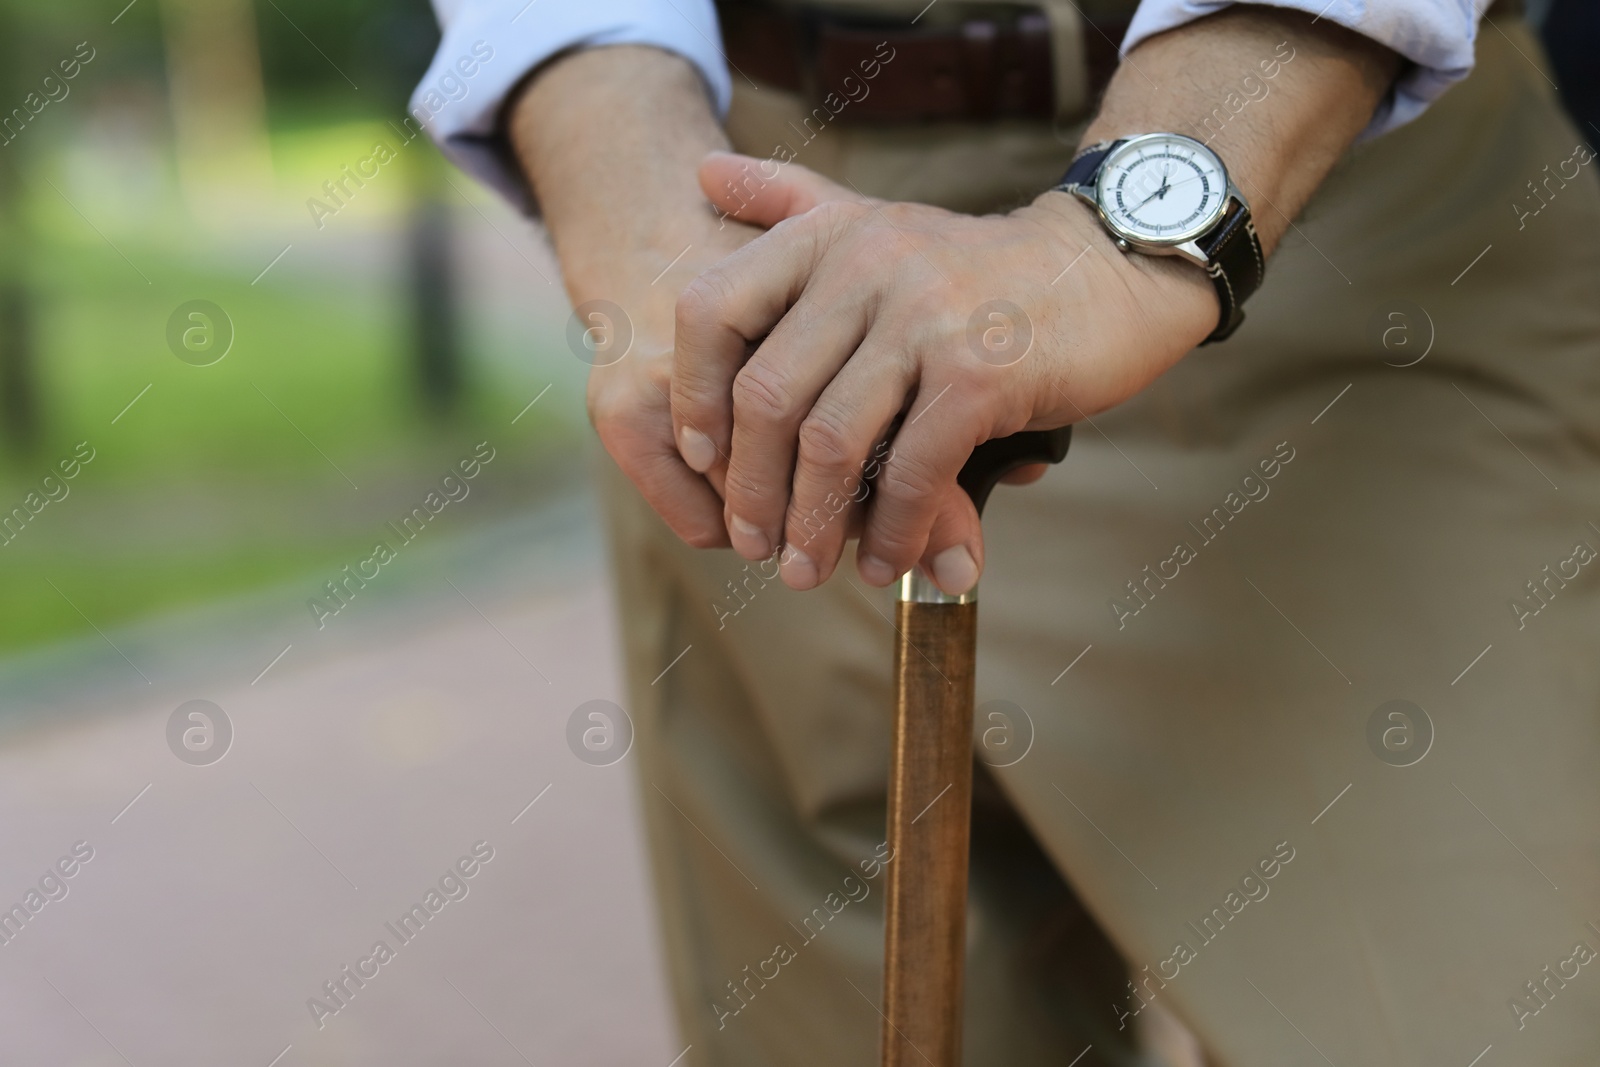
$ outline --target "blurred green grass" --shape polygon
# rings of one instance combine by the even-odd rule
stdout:
[[[198,237],[178,207],[130,221],[96,219],[110,244],[48,183],[49,161],[26,191],[43,439],[29,454],[0,459],[0,513],[9,512],[80,441],[89,441],[97,456],[0,554],[0,654],[306,576],[311,585],[369,551],[384,522],[405,512],[481,439],[499,451],[462,508],[480,518],[511,507],[571,466],[579,437],[573,417],[548,400],[511,425],[511,420],[542,386],[525,353],[487,353],[481,333],[465,329],[467,385],[449,417],[428,417],[410,380],[409,317],[400,266],[384,258],[408,202],[403,174],[364,193],[333,250],[351,259],[345,266],[313,242],[333,240],[305,224],[286,238],[301,245],[255,285],[251,281],[284,243],[267,238],[229,244]],[[278,188],[312,191],[357,149],[364,155],[382,122],[316,116],[273,129],[273,152]],[[229,355],[210,367],[194,367],[176,359],[166,344],[167,319],[179,303],[209,299],[226,310],[236,333]],[[438,166],[428,145],[417,143],[407,166]]]

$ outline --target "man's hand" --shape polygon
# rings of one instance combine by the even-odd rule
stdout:
[[[1130,398],[1205,338],[1217,324],[1218,302],[1203,271],[1173,258],[1120,254],[1088,210],[1066,194],[1050,192],[1010,215],[972,218],[925,206],[871,202],[834,188],[810,213],[784,221],[695,280],[679,300],[672,414],[680,451],[691,468],[724,480],[727,526],[734,549],[753,560],[784,546],[783,577],[790,586],[807,589],[830,576],[844,548],[846,524],[825,521],[886,438],[893,454],[878,473],[856,562],[864,580],[881,587],[920,562],[947,593],[963,592],[976,582],[982,563],[982,531],[954,478],[976,444],[1025,429],[1055,428]],[[1144,42],[1118,73],[1087,142],[1159,130],[1192,131],[1256,64],[1288,39],[1300,58],[1275,82],[1275,93],[1210,139],[1253,205],[1264,248],[1269,249],[1370,116],[1394,76],[1394,55],[1343,28],[1264,8],[1238,7]],[[712,180],[706,190],[727,209],[740,201]]]
[[[575,307],[600,298],[622,307],[634,337],[626,357],[591,371],[587,393],[589,415],[610,455],[672,529],[690,544],[706,548],[727,544],[719,473],[710,481],[684,463],[674,443],[669,403],[675,302],[689,280],[756,236],[761,229],[714,213],[698,186],[696,171],[706,153],[726,146],[701,81],[687,61],[654,48],[618,46],[573,53],[537,72],[511,107],[510,135],[555,243],[567,290]],[[786,184],[784,203],[763,200],[764,209],[782,214],[804,212],[816,203],[811,186],[802,180]]]
[[[683,258],[672,265],[672,253],[662,248],[639,252],[614,266],[603,285],[568,284],[575,308],[595,299],[605,299],[625,309],[634,336],[627,355],[616,362],[591,368],[586,392],[588,415],[604,447],[645,498],[679,536],[696,547],[726,546],[719,475],[709,481],[686,466],[673,444],[670,396],[673,356],[673,308],[686,280],[695,272],[709,267],[760,232],[736,223],[719,232],[713,219],[692,225],[687,218],[681,231]]]
[[[723,477],[731,544],[745,557],[759,560],[783,545],[782,575],[796,589],[826,580],[842,554],[849,524],[817,518],[835,514],[898,419],[892,454],[877,476],[857,564],[864,579],[881,587],[921,560],[946,591],[963,592],[977,580],[983,547],[976,513],[954,482],[956,474],[978,443],[1022,430],[1061,426],[1129,398],[1214,328],[1217,304],[1203,275],[1156,269],[1118,253],[1088,212],[1071,203],[1041,204],[1007,216],[969,217],[922,205],[872,202],[837,187],[819,208],[776,225],[766,237],[734,253],[689,286],[680,301],[673,411],[683,456],[695,469]],[[996,299],[1010,306],[985,310]]]

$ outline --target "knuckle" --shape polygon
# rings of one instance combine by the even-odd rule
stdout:
[[[780,423],[789,417],[794,402],[783,376],[763,363],[753,362],[748,364],[736,375],[732,390],[733,411],[736,422],[761,425]]]
[[[628,404],[614,390],[590,391],[587,406],[590,422],[604,441],[610,436],[615,435],[627,422],[629,415]]]
[[[937,287],[930,284],[912,290],[913,295],[908,302],[908,308],[928,336],[942,338],[958,336],[965,332],[966,316],[957,310],[955,303],[942,295]],[[908,261],[907,269],[933,275],[926,261],[916,256],[914,262]]]
[[[880,209],[884,215],[898,222],[919,222],[923,220],[929,209],[924,205],[908,200],[892,200],[881,204]]]
[[[658,419],[668,419],[669,405],[660,393],[632,377],[611,379],[602,384],[592,374],[586,393],[587,407],[592,424],[603,435],[642,430]]]
[[[861,220],[871,214],[870,206],[851,200],[836,200],[820,204],[799,218],[805,219],[825,232],[835,235],[854,226]]]
[[[917,563],[920,553],[917,545],[901,531],[884,529],[881,525],[871,531],[864,543],[871,554],[889,564],[896,573],[904,573]]]
[[[691,328],[720,320],[731,296],[731,281],[714,267],[699,275],[686,286],[676,301],[675,317],[677,326]]]
[[[914,507],[931,500],[938,483],[936,472],[926,462],[916,457],[898,454],[884,465],[876,483],[877,489],[886,498],[899,504]]]
[[[953,338],[949,343],[941,345],[930,369],[930,379],[938,388],[929,390],[929,401],[933,403],[943,390],[948,390],[949,396],[939,405],[949,404],[949,410],[937,411],[944,422],[955,421],[963,435],[971,431],[971,425],[978,415],[987,415],[1002,407],[1003,392],[1002,383],[992,371],[992,367],[976,358]],[[959,397],[960,404],[950,403]]]
[[[801,424],[798,434],[799,456],[802,464],[816,467],[824,471],[834,471],[849,467],[854,459],[851,436],[848,429],[832,411],[814,408]]]
[[[934,481],[930,474],[914,467],[902,464],[898,471],[892,463],[880,477],[877,488],[883,496],[870,521],[869,540],[872,553],[901,569],[914,565],[922,550],[931,524],[929,511]]]

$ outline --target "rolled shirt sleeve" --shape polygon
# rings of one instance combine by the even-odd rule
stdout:
[[[567,49],[626,44],[651,45],[682,55],[698,69],[720,114],[726,114],[732,87],[719,43],[719,29],[712,0],[433,0],[444,34],[430,67],[411,97],[410,112],[453,162],[530,212],[534,208],[502,130],[502,114],[507,98],[528,73],[553,56]]]
[[[1413,120],[1452,85],[1468,76],[1474,64],[1474,48],[1478,25],[1493,0],[1306,0],[1261,0],[1267,6],[1298,10],[1343,26],[1385,46],[1410,61],[1360,137],[1366,140]],[[1124,54],[1145,39],[1233,5],[1231,0],[1142,0],[1121,46]]]
[[[720,115],[726,113],[732,90],[712,0],[433,0],[444,33],[434,60],[411,98],[410,110],[452,161],[527,210],[535,209],[503,133],[501,118],[507,97],[528,73],[553,56],[568,49],[624,44],[652,45],[681,55],[698,69]],[[1393,50],[1411,62],[1375,113],[1362,139],[1373,137],[1414,119],[1447,89],[1472,71],[1478,24],[1492,0],[1266,0],[1270,6],[1299,10],[1351,29]],[[1124,53],[1149,37],[1233,5],[1231,0],[1142,0],[1121,47]]]

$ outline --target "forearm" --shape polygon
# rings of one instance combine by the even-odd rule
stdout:
[[[699,184],[698,169],[705,154],[727,146],[696,68],[675,54],[649,47],[615,46],[571,53],[553,61],[531,78],[511,107],[508,130],[522,170],[536,197],[555,245],[569,296],[577,309],[597,298],[620,306],[628,329],[628,347],[593,364],[586,391],[589,415],[605,448],[654,509],[687,542],[704,548],[727,544],[720,498],[709,480],[686,465],[674,446],[669,398],[674,340],[674,310],[679,294],[693,277],[754,235],[748,225],[718,222]]]
[[[1155,131],[1180,132],[1207,142],[1220,156],[1251,205],[1263,249],[1269,253],[1341,155],[1365,127],[1396,76],[1400,59],[1387,48],[1340,26],[1299,12],[1242,4],[1141,43],[1125,60],[1110,85],[1100,112],[1085,134],[1085,144]]]
[[[576,294],[616,288],[620,268],[653,278],[711,217],[695,174],[706,153],[728,147],[702,82],[689,63],[676,55],[650,47],[618,46],[577,52],[556,60],[533,77],[512,106],[509,117],[510,137],[524,172],[536,194],[572,293]]]

